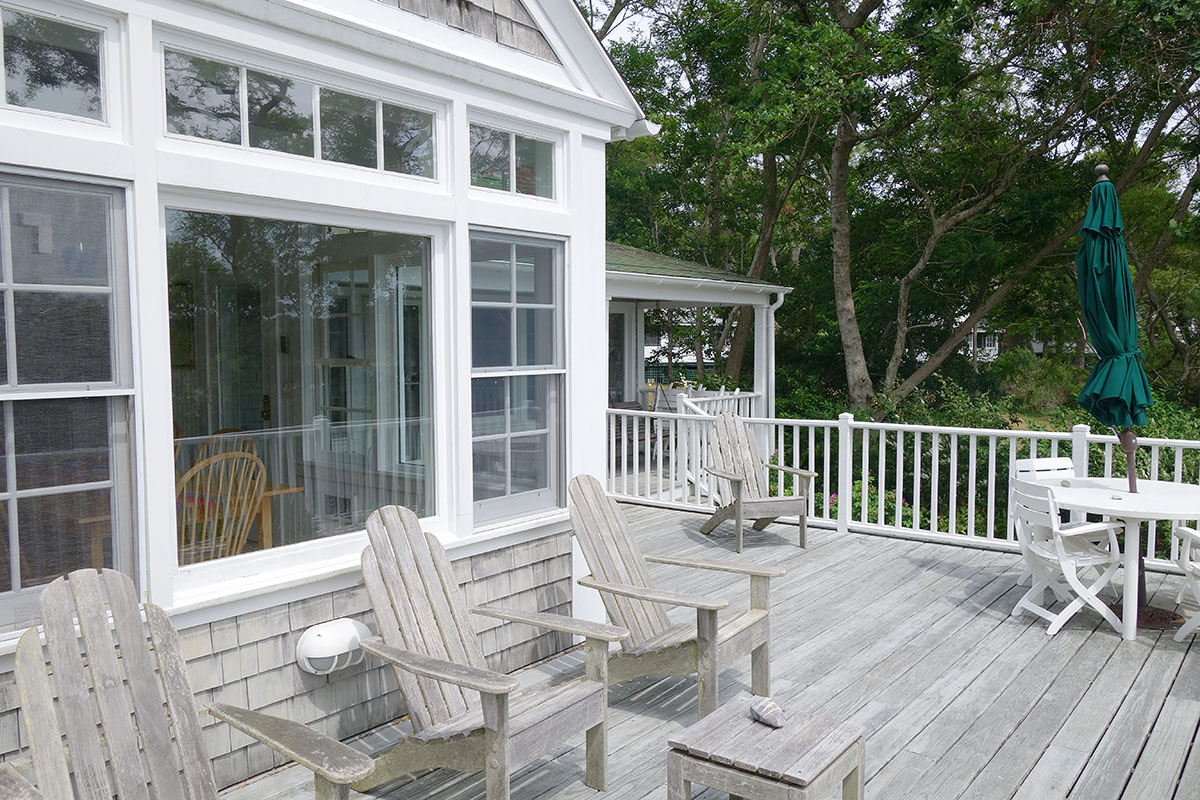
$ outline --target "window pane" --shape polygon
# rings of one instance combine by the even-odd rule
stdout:
[[[103,117],[100,69],[100,47],[101,37],[99,33],[53,20],[5,9],[2,11],[6,101],[14,105],[96,119]]]
[[[472,381],[472,436],[484,436],[502,434],[506,431],[505,389],[507,378],[477,378]]]
[[[524,376],[511,378],[512,393],[511,412],[511,431],[518,432],[546,429],[548,424],[549,382],[552,379],[547,376]]]
[[[471,123],[470,128],[471,168],[471,184],[480,187],[510,191],[510,151],[512,134],[481,125]]]
[[[250,146],[298,155],[313,156],[313,85],[252,70],[247,70],[248,114]]]
[[[23,587],[41,585],[82,567],[112,567],[111,538],[111,492],[107,489],[23,498],[17,501],[21,563],[21,583]]]
[[[511,441],[511,494],[522,492],[548,488],[550,473],[548,435],[541,435],[513,437]]]
[[[208,59],[167,50],[164,54],[168,132],[229,143],[241,143],[240,96],[240,71],[238,67]]]
[[[8,290],[0,291],[0,384],[9,384],[6,333],[6,316],[7,300]],[[4,485],[0,482],[0,489]]]
[[[321,102],[321,142],[322,158],[326,160],[376,168],[376,100],[360,97],[322,88],[320,92]]]
[[[384,168],[390,171],[432,178],[435,174],[433,137],[434,119],[433,114],[383,103],[383,130]]]
[[[508,468],[506,455],[507,439],[479,441],[473,443],[473,500],[477,501],[506,496],[507,492],[507,480]]]
[[[255,521],[244,550],[277,547],[361,528],[370,512],[382,505],[401,503],[424,517],[434,512],[428,302],[429,240],[423,237],[267,219],[167,210],[168,284],[171,288],[172,385],[180,471],[184,473],[226,448],[249,451],[263,464],[270,517]]]
[[[107,286],[109,282],[109,246],[108,229],[111,210],[108,196],[75,192],[47,190],[24,187],[14,187],[9,190],[13,269],[13,278],[16,283]]]
[[[515,178],[516,192],[545,197],[553,197],[553,171],[554,143],[515,135],[516,155]]]
[[[16,401],[12,403],[16,465],[16,486],[19,490],[110,480],[109,451],[109,423],[108,400],[104,398],[71,398],[67,399]]]
[[[14,291],[14,325],[16,338],[17,384],[104,382],[113,380],[109,304],[109,295]]]
[[[472,265],[471,284],[473,301],[488,302],[511,302],[511,278],[512,270],[510,261],[512,250],[512,245],[484,240],[473,240],[471,246]]]
[[[512,365],[511,338],[511,328],[512,312],[508,309],[486,308],[473,308],[472,313],[472,341],[473,367],[478,368]]]
[[[516,313],[517,317],[517,365],[523,366],[532,365],[541,365],[547,366],[555,364],[555,311],[551,309],[534,309],[518,308]]]
[[[515,277],[516,281],[516,300],[520,303],[552,304],[554,300],[554,259],[556,251],[552,248],[518,245],[516,249]]]

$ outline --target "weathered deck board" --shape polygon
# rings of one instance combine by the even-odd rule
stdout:
[[[761,532],[747,528],[745,553],[734,554],[731,530],[708,537],[697,532],[706,516],[635,506],[623,506],[644,552],[784,565],[790,572],[772,588],[772,692],[783,707],[833,713],[866,729],[868,797],[985,800],[1016,798],[1192,798],[1200,788],[1200,747],[1192,747],[1200,721],[1200,647],[1147,631],[1128,644],[1092,613],[1079,613],[1057,637],[1046,637],[1044,621],[1008,615],[1025,588],[1016,585],[1020,559],[1008,554],[810,529],[808,549],[796,548],[794,527],[773,526]],[[695,720],[696,684],[693,678],[638,679],[611,689],[609,715],[609,791],[601,796],[581,783],[585,767],[583,739],[569,740],[512,778],[513,800],[665,799],[666,738]],[[437,770],[402,781],[375,796],[394,799],[483,800],[483,777]],[[680,591],[709,593],[729,599],[731,610],[747,607],[746,579],[651,564],[653,579]],[[224,800],[290,800],[307,796],[302,773],[285,769],[226,791]],[[574,652],[520,675],[522,682],[562,679],[582,669],[582,654]],[[749,687],[749,661],[721,672],[720,693],[723,699]],[[1157,605],[1172,606],[1180,579],[1151,575],[1150,588]],[[391,731],[385,728],[361,740],[364,748],[383,746]],[[719,797],[697,787],[697,799]]]

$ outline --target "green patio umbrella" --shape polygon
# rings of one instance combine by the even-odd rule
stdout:
[[[1083,239],[1076,256],[1080,302],[1088,335],[1100,359],[1094,367],[1078,399],[1079,404],[1102,423],[1118,429],[1122,448],[1126,452],[1130,491],[1137,492],[1134,464],[1136,441],[1131,426],[1146,424],[1146,409],[1154,403],[1137,342],[1137,322],[1134,295],[1123,238],[1123,221],[1116,190],[1107,176],[1108,166],[1099,164],[1095,169],[1097,180],[1092,189],[1088,210],[1080,232]]]

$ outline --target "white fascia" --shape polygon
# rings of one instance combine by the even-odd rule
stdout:
[[[770,296],[777,293],[781,298],[792,291],[792,287],[734,281],[711,280],[673,276],[664,276],[630,273],[618,273],[609,271],[607,275],[607,293],[609,297],[645,301],[659,300],[665,303],[695,304],[721,306],[745,305],[754,306],[770,306],[774,302]]]

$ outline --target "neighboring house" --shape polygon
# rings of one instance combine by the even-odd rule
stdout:
[[[321,677],[299,673],[293,649],[299,631],[335,616],[369,617],[358,573],[365,517],[379,504],[407,504],[445,542],[474,603],[507,598],[526,607],[571,612],[572,560],[564,486],[573,473],[604,474],[605,374],[599,369],[605,327],[604,144],[653,130],[571,0],[194,0],[0,0],[0,232],[1,358],[0,607],[0,673],[10,670],[15,634],[35,617],[38,586],[71,569],[105,565],[132,575],[145,598],[168,608],[180,633],[197,693],[279,712],[344,737],[394,718],[402,710],[391,674],[374,663]],[[229,496],[177,482],[229,459],[206,460],[226,449],[257,459],[266,484],[240,554],[218,558],[199,540],[180,545],[180,519],[220,512]],[[506,671],[562,649],[564,638],[501,625],[484,633],[492,666]],[[207,743],[225,785],[272,766],[271,754],[213,722]],[[18,751],[18,718],[9,673],[0,675],[0,751]]]
[[[645,333],[645,313],[648,309],[674,307],[718,307],[751,306],[754,311],[754,338],[753,361],[754,391],[764,398],[756,413],[761,416],[772,416],[775,390],[775,312],[791,289],[708,266],[609,242],[606,249],[607,289],[609,304],[609,402],[631,402],[639,400],[638,392],[646,384],[648,346]]]

